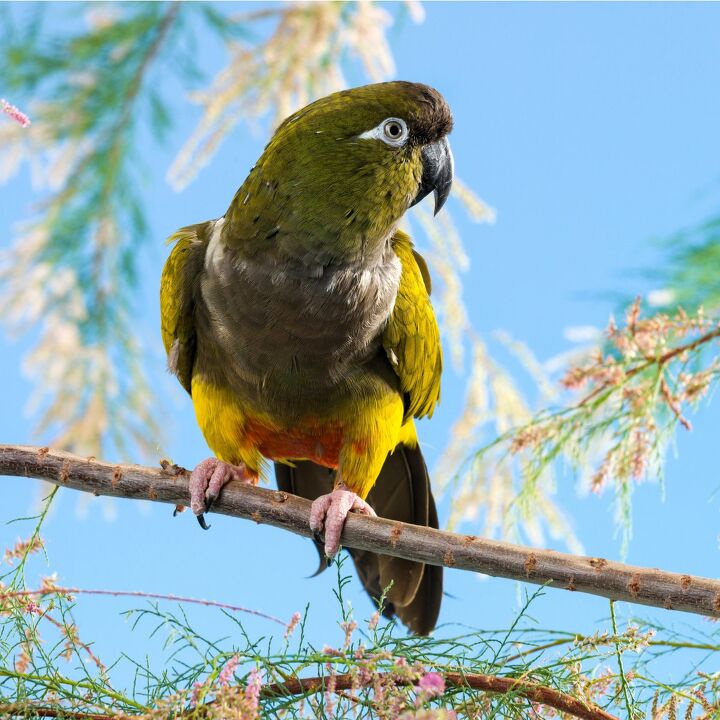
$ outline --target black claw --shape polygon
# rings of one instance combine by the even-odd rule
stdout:
[[[177,507],[176,507],[173,512],[173,517],[176,517],[179,513]]]
[[[205,500],[206,512],[209,512],[211,508],[218,498],[219,495],[206,493]]]
[[[322,546],[324,546],[324,538],[322,532],[314,529],[313,534],[313,538],[315,542]]]
[[[211,526],[206,523],[204,516],[204,514],[200,513],[202,514],[196,515],[197,519],[200,526],[203,530],[209,530]]]

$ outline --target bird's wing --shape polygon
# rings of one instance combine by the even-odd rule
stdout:
[[[195,310],[195,297],[203,265],[209,232],[210,222],[183,228],[172,235],[168,240],[174,246],[164,266],[161,279],[160,303],[161,307],[161,329],[163,342],[168,358],[168,366],[171,372],[176,375],[186,391],[191,394],[191,381],[196,349]]]
[[[394,307],[383,334],[383,346],[390,362],[400,381],[401,387],[406,399],[406,417],[417,417],[430,416],[439,399],[442,358],[439,330],[430,299],[430,277],[424,260],[414,249],[408,235],[398,230],[393,239],[392,246],[401,263],[402,269],[400,283]]]

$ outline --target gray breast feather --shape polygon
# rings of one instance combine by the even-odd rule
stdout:
[[[283,393],[296,382],[300,386],[330,386],[341,382],[360,364],[376,353],[381,342],[381,333],[394,305],[401,273],[400,261],[390,247],[373,267],[360,264],[326,265],[319,271],[295,261],[245,257],[221,243],[210,241],[201,286],[200,311],[198,315],[198,352],[215,361],[229,381],[262,387],[262,392],[272,394],[274,386]]]

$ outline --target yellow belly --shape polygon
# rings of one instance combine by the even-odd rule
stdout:
[[[233,464],[245,463],[251,471],[262,472],[263,458],[281,462],[310,460],[326,467],[337,468],[342,481],[364,498],[372,487],[388,454],[400,443],[416,446],[417,438],[413,421],[403,422],[404,407],[399,393],[387,392],[378,397],[354,398],[320,416],[307,416],[289,426],[282,425],[268,413],[250,407],[227,389],[209,383],[197,373],[192,380],[192,397],[198,423],[209,446],[218,458]]]

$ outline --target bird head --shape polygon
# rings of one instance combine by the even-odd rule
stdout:
[[[280,243],[291,242],[313,257],[348,259],[369,254],[385,245],[404,213],[430,193],[434,193],[436,214],[449,196],[453,175],[453,159],[447,137],[452,128],[452,115],[444,98],[434,89],[422,84],[396,81],[363,86],[338,92],[318,100],[291,115],[280,125],[245,183],[238,192],[231,208],[241,226],[259,242],[266,227],[252,230],[252,218],[262,215],[272,216],[270,230]]]

